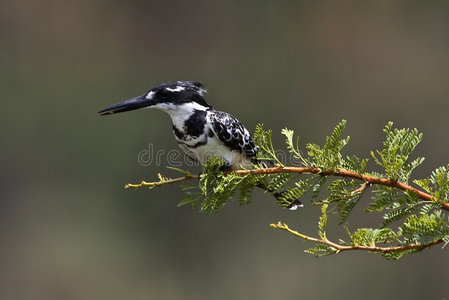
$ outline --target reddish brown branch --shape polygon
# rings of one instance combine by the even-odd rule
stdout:
[[[293,167],[283,166],[281,167],[276,167],[260,169],[239,170],[231,171],[243,176],[249,174],[265,174],[288,173],[311,174],[318,174],[324,176],[336,176],[358,180],[363,182],[368,185],[375,184],[392,187],[405,191],[410,191],[416,193],[421,200],[428,201],[434,201],[433,197],[429,194],[401,182],[388,179],[371,176],[363,174],[359,174],[345,169],[340,169],[337,171],[328,170],[322,171],[318,168],[314,167]],[[142,182],[139,184],[126,184],[126,188],[130,187],[139,188],[143,186],[153,187],[191,179],[198,179],[199,177],[195,175],[189,174],[182,177],[160,181],[161,182]],[[442,209],[449,211],[449,203],[442,203],[441,205]],[[364,186],[360,189],[355,191],[362,191],[368,186]]]
[[[331,176],[329,175],[337,176],[359,180],[369,184],[375,184],[392,187],[405,191],[409,191],[413,192],[417,194],[419,198],[425,201],[431,201],[434,199],[431,195],[424,192],[401,182],[388,179],[375,177],[367,175],[362,175],[348,170],[340,169],[337,171],[325,170],[327,171],[322,171],[318,168],[312,167],[289,167],[285,166],[283,167],[277,167],[260,169],[242,170],[238,170],[233,172],[241,175],[252,174],[268,174],[283,173],[318,174],[324,176]],[[449,212],[449,203],[443,203],[441,208]]]

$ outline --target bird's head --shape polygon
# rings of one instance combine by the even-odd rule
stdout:
[[[203,110],[212,107],[204,100],[203,95],[206,91],[202,83],[190,81],[178,81],[174,82],[164,83],[152,89],[145,94],[119,103],[106,108],[98,112],[101,115],[105,115],[145,108],[158,108],[166,111],[175,110],[184,105],[193,106]]]

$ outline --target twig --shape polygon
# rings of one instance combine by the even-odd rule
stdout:
[[[362,193],[368,188],[370,184],[366,182],[364,182],[359,188],[355,190],[350,193],[350,196],[354,196],[354,195]]]
[[[154,182],[150,182],[142,181],[141,183],[137,184],[133,184],[129,183],[125,185],[125,189],[128,188],[133,188],[138,189],[142,187],[148,187],[151,189],[155,187],[159,187],[165,185],[169,185],[178,182],[193,179],[198,179],[199,177],[198,175],[188,174],[184,175],[184,176],[176,178],[166,178],[159,174],[159,177],[160,181]]]
[[[299,232],[289,228],[287,224],[279,222],[276,224],[270,224],[271,227],[278,229],[284,230],[294,235],[302,238],[306,240],[327,245],[335,249],[336,253],[344,251],[353,250],[362,250],[366,251],[388,253],[402,251],[410,250],[414,250],[419,251],[443,242],[443,240],[441,239],[433,241],[427,244],[409,244],[401,246],[384,247],[374,246],[367,246],[355,245],[349,246],[343,245],[330,241],[326,238],[324,239],[320,239],[312,237],[299,233]]]

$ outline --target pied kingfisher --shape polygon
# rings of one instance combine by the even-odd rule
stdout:
[[[185,81],[178,81],[160,84],[145,94],[119,103],[99,111],[101,116],[144,108],[156,108],[166,112],[171,118],[174,135],[180,147],[188,156],[204,165],[210,157],[218,156],[224,160],[223,170],[232,169],[252,168],[252,163],[256,162],[256,155],[259,147],[254,144],[253,138],[245,127],[234,117],[227,113],[215,110],[204,100],[203,96],[206,91],[201,82]],[[293,210],[303,205],[297,200],[288,207]],[[277,199],[282,193],[273,193]],[[266,185],[261,184],[259,187],[266,189]]]
[[[174,135],[180,147],[188,156],[204,165],[211,156],[218,156],[226,162],[223,168],[230,169],[252,168],[251,161],[255,158],[258,148],[254,143],[252,137],[246,128],[235,118],[227,113],[215,110],[204,100],[203,96],[206,91],[204,87],[200,82],[184,81],[176,81],[162,84],[152,89],[148,93],[119,103],[99,111],[99,115],[104,115],[128,111],[143,108],[155,108],[165,111],[171,118]]]

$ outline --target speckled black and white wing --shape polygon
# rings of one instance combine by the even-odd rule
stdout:
[[[213,110],[210,110],[208,114],[208,121],[210,125],[211,129],[216,137],[227,147],[231,149],[239,152],[249,158],[255,157],[258,150],[258,148],[254,143],[253,139],[251,135],[245,127],[235,118],[231,115],[227,113]]]

